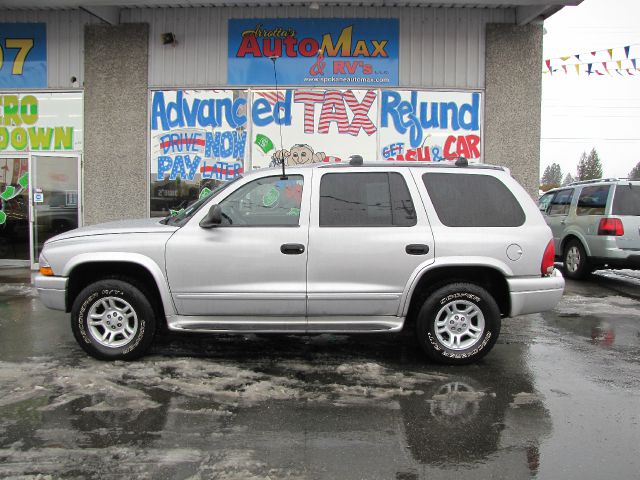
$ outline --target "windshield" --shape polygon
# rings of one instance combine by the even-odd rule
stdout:
[[[188,205],[187,207],[176,212],[172,211],[170,215],[166,217],[161,221],[167,225],[183,226],[187,221],[190,218],[206,203],[207,203],[211,196],[219,193],[243,177],[241,175],[211,191],[203,197]]]

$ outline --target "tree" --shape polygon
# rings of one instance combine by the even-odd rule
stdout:
[[[577,177],[579,181],[603,178],[603,173],[602,164],[594,147],[588,155],[584,152],[582,154],[577,169]]]
[[[631,170],[628,176],[629,176],[629,179],[634,180],[640,180],[640,162],[638,162],[635,167]]]
[[[545,191],[556,187],[560,186],[562,179],[562,173],[560,165],[556,163],[554,163],[546,167],[541,180],[541,190]]]
[[[575,180],[571,173],[567,173],[562,183],[562,186],[566,186],[576,181]]]

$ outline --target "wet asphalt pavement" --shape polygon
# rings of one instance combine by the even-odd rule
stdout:
[[[141,361],[105,363],[88,358],[74,343],[67,314],[46,309],[37,298],[26,270],[0,270],[0,478],[379,479],[499,478],[640,479],[640,275],[602,273],[585,283],[568,282],[564,299],[554,311],[505,320],[497,346],[480,364],[461,367],[443,367],[424,360],[416,344],[408,336],[168,336],[157,339],[151,354]]]

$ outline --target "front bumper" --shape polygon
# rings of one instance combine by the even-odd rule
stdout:
[[[52,309],[66,311],[66,292],[68,281],[68,277],[48,276],[37,274],[35,278],[35,285],[39,296],[44,305]]]
[[[509,316],[514,316],[545,311],[553,309],[561,299],[564,290],[565,282],[563,276],[558,270],[554,270],[553,275],[546,277],[535,277],[507,279],[510,295],[510,301],[511,307]]]

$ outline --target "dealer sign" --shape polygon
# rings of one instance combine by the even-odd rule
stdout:
[[[229,21],[228,36],[228,85],[275,85],[277,80],[278,85],[300,85],[322,87],[342,85],[375,85],[379,87],[398,85],[399,24],[397,19],[233,19]]]

